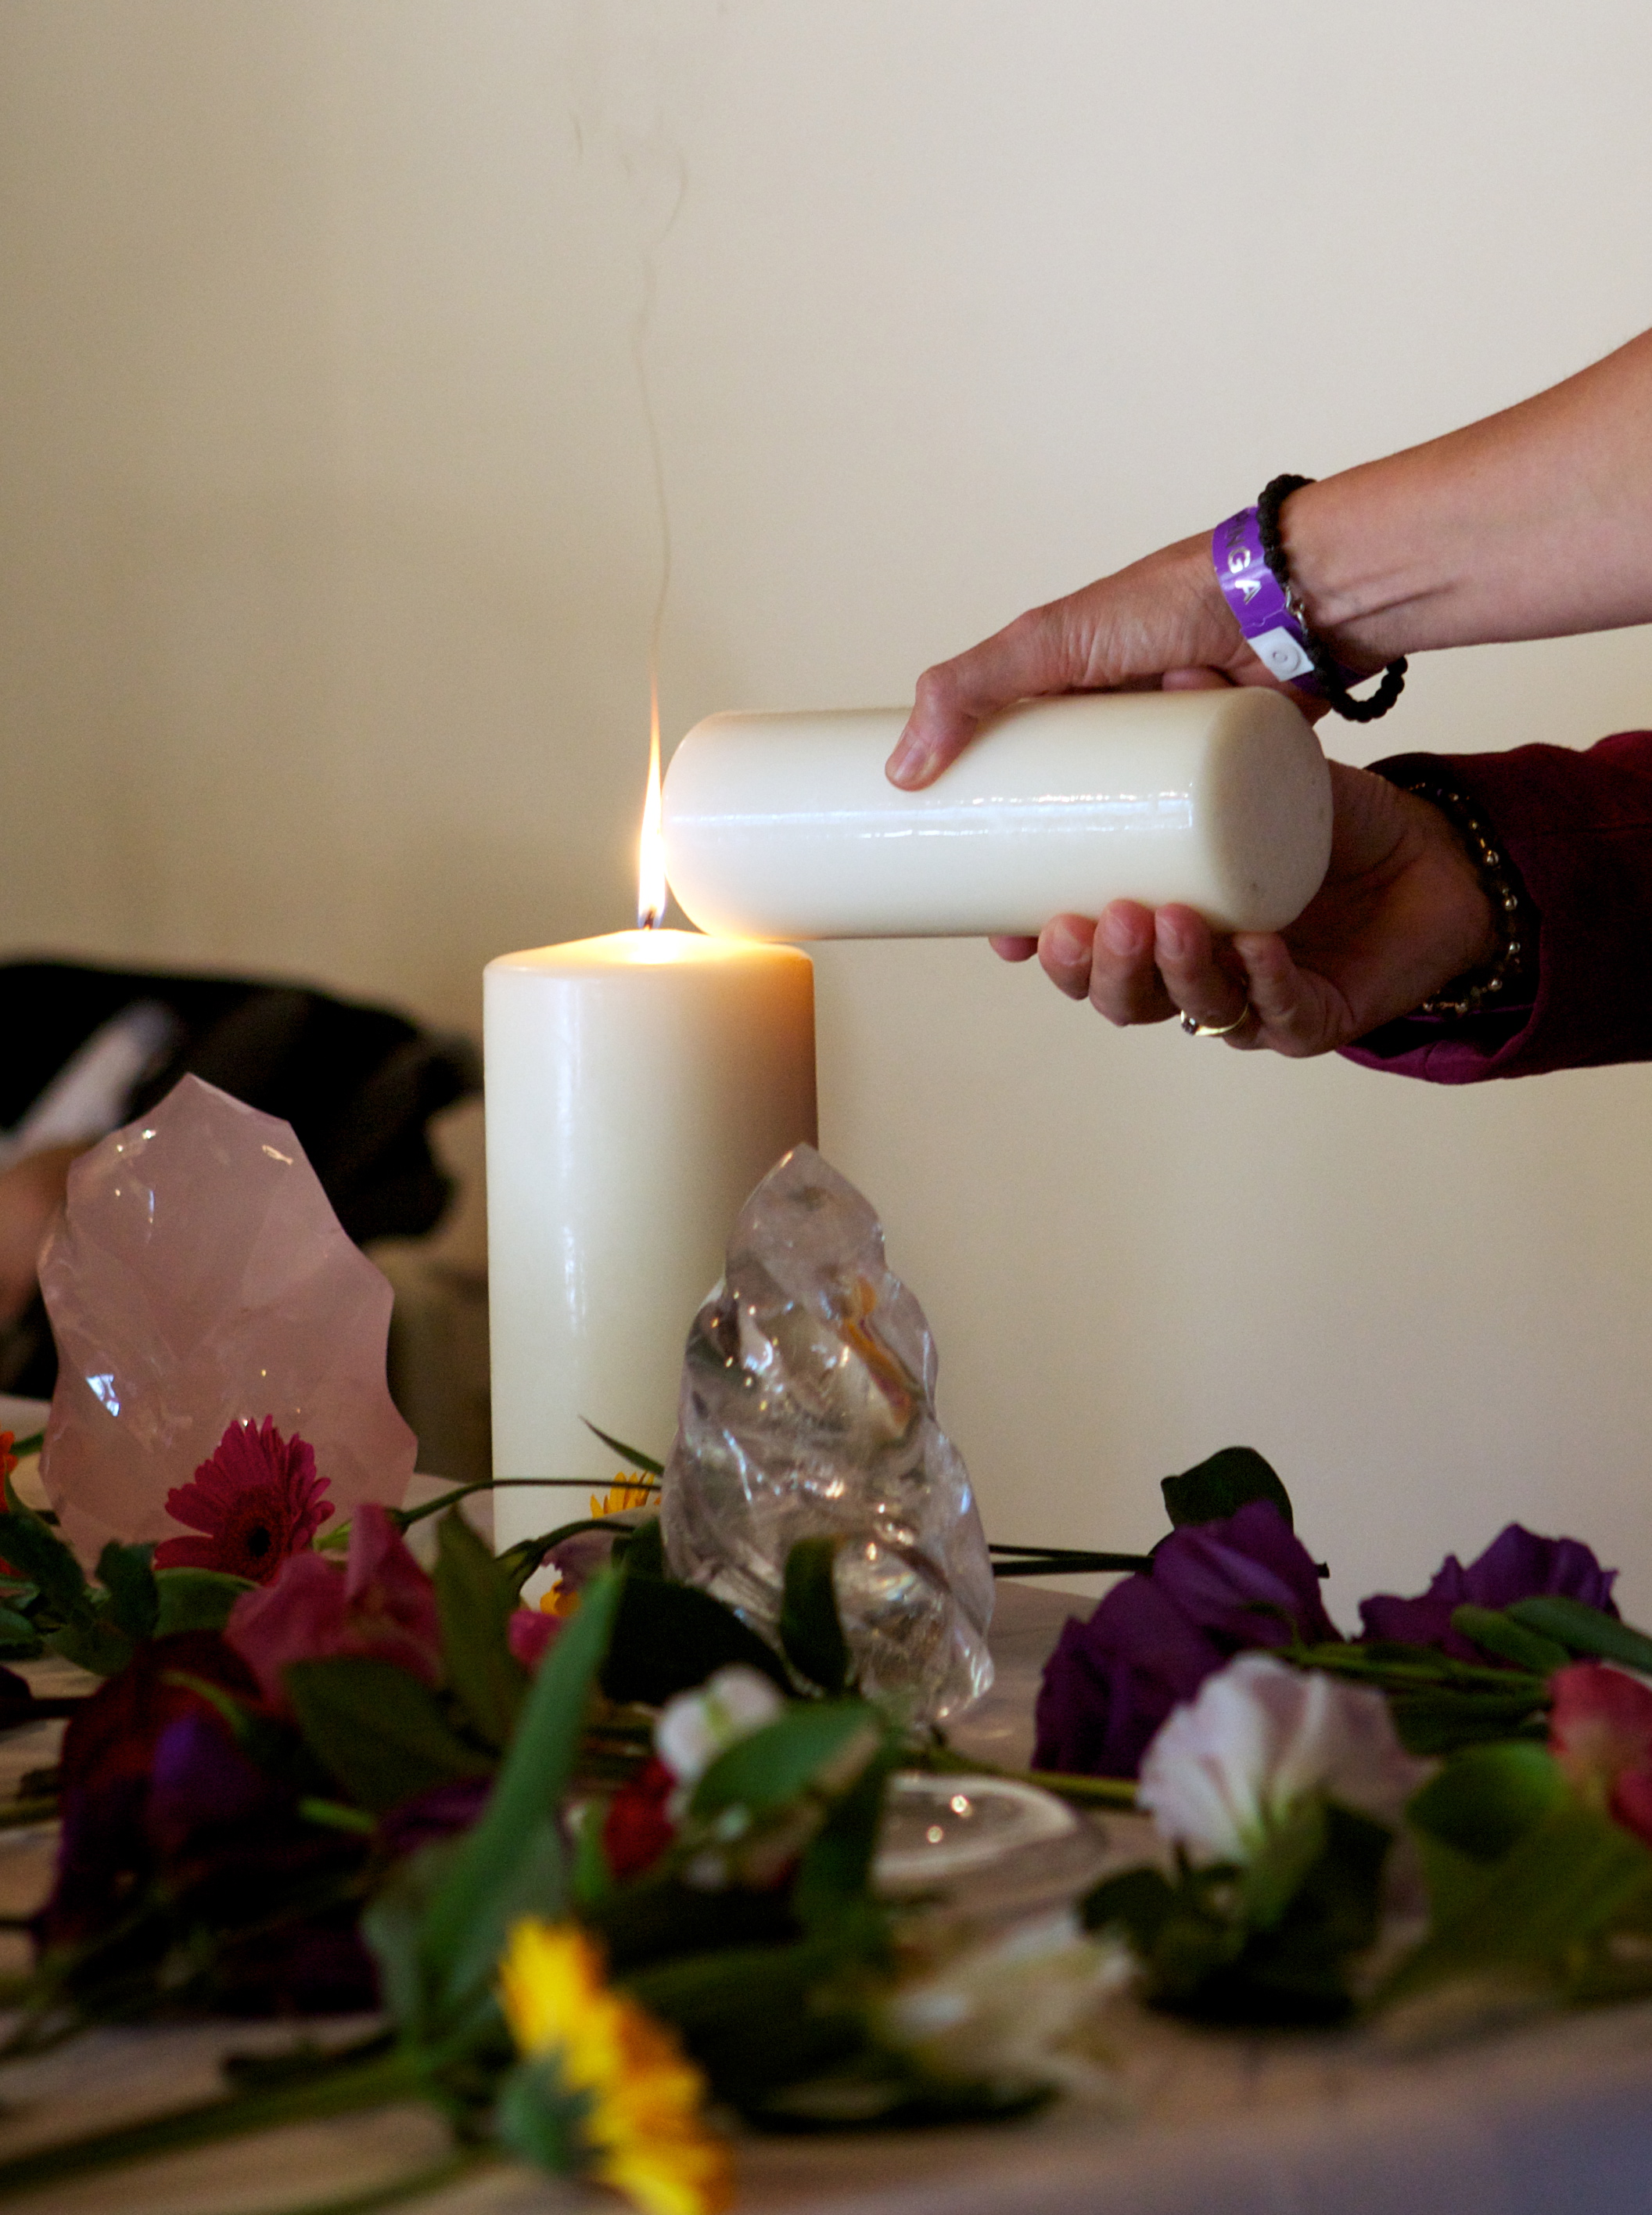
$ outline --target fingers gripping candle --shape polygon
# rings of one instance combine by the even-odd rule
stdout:
[[[793,948],[649,927],[498,958],[484,972],[484,1004],[493,1459],[497,1476],[613,1476],[615,1460],[586,1427],[587,1421],[664,1461],[672,1442],[684,1340],[698,1307],[720,1274],[728,1231],[750,1191],[791,1146],[816,1138],[812,964]],[[584,1512],[577,1493],[507,1489],[494,1494],[496,1545],[502,1549]],[[664,880],[644,889],[639,913],[657,917],[664,906]]]
[[[684,911],[704,929],[768,940],[890,936],[1035,935],[1058,913],[1094,917],[1114,898],[1190,905],[1220,930],[1281,929],[1300,913],[1321,883],[1329,861],[1331,813],[1329,770],[1311,727],[1290,700],[1270,690],[1078,695],[1023,703],[991,721],[931,788],[912,794],[888,784],[883,765],[906,719],[903,709],[711,716],[687,734],[673,758],[664,787],[664,828],[670,880]]]

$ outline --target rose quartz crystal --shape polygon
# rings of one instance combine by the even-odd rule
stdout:
[[[165,1509],[168,1491],[187,1484],[232,1422],[264,1422],[309,1441],[340,1523],[367,1500],[399,1506],[415,1461],[416,1439],[389,1399],[384,1361],[393,1293],[387,1279],[346,1236],[289,1126],[187,1076],[150,1114],[107,1137],[70,1169],[66,1208],[41,1253],[40,1279],[61,1358],[40,1472],[66,1538],[89,1567],[107,1539],[158,1542],[184,1534]]]

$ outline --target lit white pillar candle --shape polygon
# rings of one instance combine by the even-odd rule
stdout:
[[[613,1476],[615,1459],[586,1427],[587,1421],[663,1460],[673,1438],[682,1349],[695,1310],[721,1273],[728,1231],[749,1193],[786,1150],[817,1137],[811,962],[794,948],[649,928],[502,956],[485,969],[484,999],[493,1463],[497,1476]],[[584,1512],[584,1500],[566,1492],[505,1489],[493,1494],[496,1543],[501,1548]],[[656,915],[664,904],[663,886],[644,903]]]
[[[1079,695],[1023,703],[993,721],[931,788],[910,794],[889,784],[883,766],[905,721],[904,709],[712,715],[683,739],[665,776],[664,822],[669,880],[684,911],[705,930],[765,939],[1035,933],[1061,912],[1094,917],[1114,898],[1191,905],[1219,930],[1278,930],[1299,915],[1322,881],[1330,856],[1330,772],[1310,725],[1282,694],[1249,687],[1197,691]]]

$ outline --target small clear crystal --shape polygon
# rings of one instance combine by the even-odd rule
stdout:
[[[934,1343],[918,1302],[888,1267],[879,1221],[864,1197],[808,1145],[787,1154],[748,1200],[730,1238],[725,1277],[697,1314],[684,1357],[677,1433],[664,1480],[662,1521],[672,1573],[717,1594],[768,1637],[776,1636],[786,1555],[805,1536],[838,1538],[834,1580],[839,1608],[862,1688],[917,1720],[938,1721],[958,1714],[991,1686],[993,1669],[985,1639],[994,1597],[988,1553],[966,1468],[936,1419]]]

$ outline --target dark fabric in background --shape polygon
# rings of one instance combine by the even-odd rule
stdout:
[[[158,1001],[177,1017],[180,1034],[165,1064],[134,1095],[130,1114],[141,1114],[186,1074],[194,1074],[249,1105],[290,1122],[348,1235],[358,1243],[385,1236],[418,1236],[435,1227],[452,1192],[429,1146],[429,1118],[481,1087],[480,1056],[462,1035],[425,1033],[399,1014],[285,983],[122,971],[40,960],[0,965],[0,1128],[13,1127],[76,1050],[109,1019],[138,1001]],[[45,1398],[56,1379],[56,1353],[39,1299],[27,1317],[0,1341],[0,1390]]]

